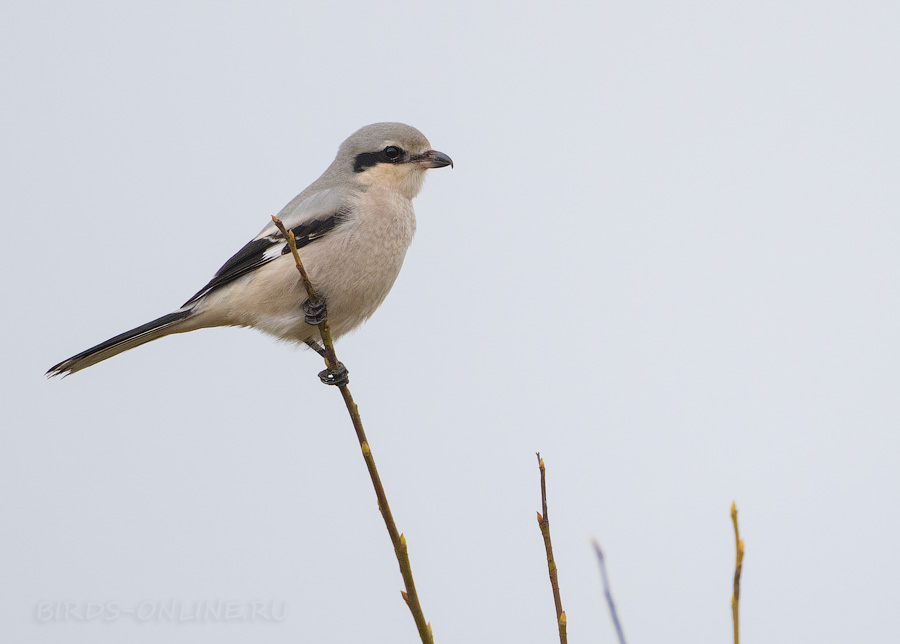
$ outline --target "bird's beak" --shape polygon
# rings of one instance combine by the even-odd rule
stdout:
[[[429,150],[419,155],[416,155],[413,159],[414,161],[424,168],[438,168],[448,166],[453,167],[453,161],[449,156],[441,152],[433,150]]]

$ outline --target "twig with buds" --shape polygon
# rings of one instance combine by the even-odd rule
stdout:
[[[343,398],[354,427],[378,501],[378,505],[389,533],[400,568],[405,587],[401,594],[413,616],[423,644],[433,644],[432,626],[426,621],[418,598],[409,560],[406,537],[399,532],[394,521],[383,486],[363,426],[357,405],[354,401],[345,380],[343,384],[336,383]],[[274,222],[288,243],[308,296],[309,302],[313,307],[320,305],[320,300],[303,266],[297,248],[293,231],[287,230],[283,224],[277,217],[273,217]],[[335,352],[329,322],[324,318],[317,324],[324,347],[323,357],[328,371],[337,369],[341,364],[338,360]]]
[[[566,614],[562,607],[558,581],[557,568],[553,556],[549,526],[548,509],[546,489],[546,478],[544,462],[538,451],[536,455],[539,463],[542,501],[542,512],[537,512],[537,518],[542,536],[544,541],[548,564],[549,575],[554,598],[559,632],[560,644],[567,644],[566,624],[567,626]]]

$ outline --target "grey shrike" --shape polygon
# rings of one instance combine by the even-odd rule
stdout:
[[[412,200],[421,190],[427,169],[453,165],[449,155],[433,150],[423,134],[409,125],[388,122],[366,125],[343,142],[334,161],[322,175],[282,209],[278,216],[295,235],[301,258],[314,286],[327,304],[327,314],[334,338],[349,332],[371,316],[386,297],[398,274],[416,228]],[[318,329],[307,322],[306,294],[285,239],[271,222],[218,270],[211,281],[176,311],[107,340],[52,367],[46,375],[68,375],[163,336],[217,326],[254,327],[276,337],[317,347]]]

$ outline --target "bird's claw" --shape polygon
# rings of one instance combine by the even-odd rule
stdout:
[[[308,298],[302,305],[302,309],[305,314],[305,322],[312,326],[317,326],[327,319],[327,312],[326,303],[324,297],[319,296],[315,304],[313,304]]]
[[[320,372],[318,376],[323,384],[337,386],[346,386],[349,382],[349,372],[345,366],[342,363],[338,362],[337,367],[326,369]]]

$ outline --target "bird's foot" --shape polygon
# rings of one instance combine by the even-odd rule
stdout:
[[[327,311],[325,298],[320,295],[314,305],[308,298],[302,305],[302,309],[305,314],[305,322],[312,326],[317,326],[327,319]]]
[[[318,376],[323,384],[336,386],[346,386],[349,382],[349,372],[345,366],[342,363],[338,362],[337,367],[323,370],[318,375]]]

